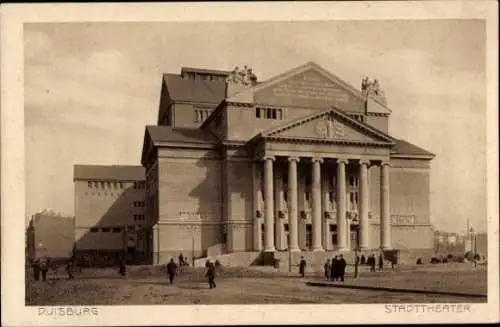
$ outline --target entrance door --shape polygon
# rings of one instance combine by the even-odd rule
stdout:
[[[356,225],[351,225],[350,235],[351,247],[352,250],[360,248],[359,247],[359,227]]]
[[[307,250],[311,250],[312,246],[312,226],[311,224],[307,224],[306,227],[306,248]]]
[[[330,224],[329,227],[330,236],[332,241],[332,247],[335,248],[337,247],[338,241],[337,230],[337,226],[333,224]]]

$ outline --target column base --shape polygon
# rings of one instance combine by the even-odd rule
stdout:
[[[324,252],[324,249],[322,248],[313,248],[313,250],[311,251],[316,252]]]
[[[383,250],[390,250],[393,248],[390,246],[386,245],[384,246],[380,246],[380,249]]]
[[[301,252],[301,249],[297,247],[298,248],[292,248],[288,250],[291,252]]]
[[[345,252],[349,251],[351,250],[347,247],[340,247],[338,248],[334,251]]]
[[[264,252],[274,252],[276,251],[275,247],[271,247],[267,248],[264,248]]]
[[[360,246],[359,249],[359,251],[365,251],[369,250],[369,247],[367,246]]]

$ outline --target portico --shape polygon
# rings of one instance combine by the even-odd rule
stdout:
[[[339,250],[344,251],[355,249],[366,250],[370,248],[370,204],[369,170],[377,166],[380,170],[380,212],[376,214],[380,219],[380,248],[388,250],[391,246],[390,236],[389,187],[388,169],[392,140],[384,135],[366,132],[367,137],[362,140],[350,139],[343,126],[359,124],[350,118],[341,116],[335,109],[297,122],[261,134],[249,143],[255,150],[254,169],[258,172],[254,175],[257,180],[253,195],[259,199],[262,194],[263,212],[259,210],[258,201],[256,209],[254,225],[254,235],[263,242],[255,242],[255,250],[270,252],[277,250],[289,250],[295,252],[303,250],[312,251]],[[326,121],[324,133],[317,133],[311,137],[303,137],[304,131],[311,122],[319,130]],[[329,126],[334,128],[333,132],[329,130]]]
[[[263,181],[264,206],[263,221],[263,238],[261,234],[261,213],[257,211],[254,226],[257,239],[263,239],[263,245],[257,244],[255,250],[260,251],[290,250],[296,252],[303,250],[321,251],[328,250],[336,250],[343,251],[356,248],[362,250],[369,250],[369,204],[368,171],[370,166],[379,166],[382,172],[380,179],[381,190],[380,217],[381,222],[380,233],[380,248],[387,249],[391,248],[390,235],[390,217],[387,208],[389,204],[389,181],[387,177],[388,162],[363,159],[300,157],[293,156],[287,157],[266,156],[260,161],[255,164],[264,167]],[[299,219],[311,223],[311,241],[309,245],[299,247],[299,226],[308,226],[300,223]],[[274,236],[282,234],[274,228],[287,229],[288,237],[288,245],[277,248],[276,244],[281,242]],[[302,181],[311,180],[310,184],[300,185],[298,168],[300,162],[305,169],[309,166],[308,173],[310,177],[300,175]],[[357,246],[349,241],[350,229],[353,225],[358,231],[359,238]],[[329,229],[332,225],[336,226],[337,243],[332,245]],[[275,203],[274,193],[287,192],[282,203]],[[277,167],[283,167],[286,162],[288,174],[273,175]],[[276,184],[287,186],[278,190],[273,189],[275,179],[282,179]],[[358,171],[357,175],[346,174],[347,166],[353,171]],[[274,206],[286,208],[275,215]],[[334,192],[330,191],[333,184]],[[280,219],[284,224],[277,223]],[[322,178],[322,172],[327,173]]]

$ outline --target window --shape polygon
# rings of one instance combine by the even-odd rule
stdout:
[[[102,228],[102,232],[110,232],[110,228]]]
[[[90,232],[94,233],[98,232],[98,228],[92,228],[91,227]]]
[[[306,202],[309,202],[310,200],[310,192],[305,192],[305,198]]]
[[[285,202],[288,202],[288,192],[286,191],[283,192],[283,197]]]
[[[112,232],[115,233],[120,233],[121,232],[121,228],[115,228],[117,227],[113,228],[112,227]]]
[[[256,118],[266,119],[270,119],[279,120],[283,119],[283,110],[278,108],[265,108],[257,107],[255,112],[256,116]]]
[[[92,183],[90,180],[88,183],[88,187],[91,188],[92,187]]]

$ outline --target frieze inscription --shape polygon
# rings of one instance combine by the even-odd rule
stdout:
[[[395,214],[391,215],[391,224],[394,225],[414,225],[415,223],[415,215],[414,215]]]
[[[318,79],[305,77],[301,80],[292,80],[286,81],[280,84],[273,89],[273,95],[277,97],[284,97],[315,100],[321,100],[344,103],[349,102],[349,95],[334,85]]]

